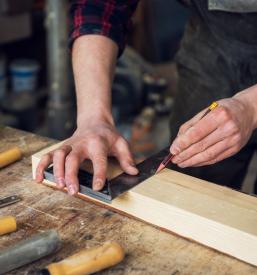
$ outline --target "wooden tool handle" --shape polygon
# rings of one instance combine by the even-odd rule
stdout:
[[[17,147],[14,147],[4,152],[0,153],[0,168],[4,167],[22,158],[22,154],[21,150]]]
[[[12,232],[16,231],[17,227],[16,220],[14,217],[10,216],[8,216],[0,218],[0,235],[2,235]]]
[[[125,255],[123,248],[119,244],[115,242],[105,242],[102,246],[96,247],[89,249],[85,249],[74,255],[58,263],[50,264],[47,268],[51,275],[78,275],[91,274],[115,265],[122,261]]]

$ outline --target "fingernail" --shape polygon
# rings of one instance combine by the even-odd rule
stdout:
[[[68,192],[70,195],[74,195],[75,193],[74,187],[72,185],[68,185],[67,189],[68,187]]]
[[[174,146],[171,146],[170,152],[174,155],[178,155],[176,154],[180,153],[180,149],[176,146],[172,145]]]
[[[58,184],[63,187],[64,185],[65,187],[65,182],[64,178],[58,178],[57,181]]]
[[[133,174],[137,174],[138,173],[138,169],[134,166],[130,166],[132,167],[129,167],[130,172]]]
[[[37,183],[40,183],[42,180],[42,178],[40,173],[36,173],[35,179]]]
[[[181,168],[185,168],[188,167],[184,164],[182,163],[177,165]]]
[[[103,181],[99,179],[98,178],[95,182],[94,187],[93,185],[93,189],[97,191],[101,190],[103,185]]]

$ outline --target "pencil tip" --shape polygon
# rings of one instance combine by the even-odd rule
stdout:
[[[157,170],[156,170],[155,174],[159,173],[162,169],[163,171],[163,169],[165,166],[161,163]]]

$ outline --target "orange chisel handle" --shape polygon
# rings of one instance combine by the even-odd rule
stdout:
[[[4,152],[0,153],[0,168],[2,168],[22,158],[22,153],[19,147],[14,147]]]

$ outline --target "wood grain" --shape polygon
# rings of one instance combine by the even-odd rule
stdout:
[[[200,275],[204,274],[217,275],[224,274],[228,275],[257,274],[257,268],[211,249],[173,234],[165,232],[147,224],[106,209],[90,202],[73,197],[61,192],[40,184],[36,184],[31,178],[31,155],[40,150],[52,144],[53,140],[9,128],[0,129],[0,151],[4,151],[14,146],[18,146],[22,149],[24,157],[18,162],[0,170],[0,192],[3,197],[12,194],[22,196],[22,201],[13,205],[0,209],[0,216],[12,215],[17,219],[18,231],[0,237],[0,249],[13,245],[21,240],[49,229],[56,229],[60,235],[63,241],[61,250],[54,254],[9,273],[9,275],[18,274],[24,275],[35,269],[40,269],[52,263],[57,262],[85,248],[90,248],[102,244],[106,241],[118,241],[126,251],[126,256],[124,261],[118,265],[100,273],[104,275],[143,275],[147,274],[152,275],[160,274],[165,275]],[[201,186],[201,191],[208,192]]]
[[[124,194],[113,200],[111,206],[102,202],[97,201],[104,206],[129,215],[184,237],[195,241],[224,253],[230,255],[246,262],[257,266],[257,198],[220,186],[170,170],[166,169],[158,174],[148,179]],[[41,151],[32,157],[33,168],[34,170],[42,154]],[[79,197],[96,201],[80,193]],[[46,183],[54,188],[55,184],[45,180]],[[112,175],[112,167],[108,170]]]

